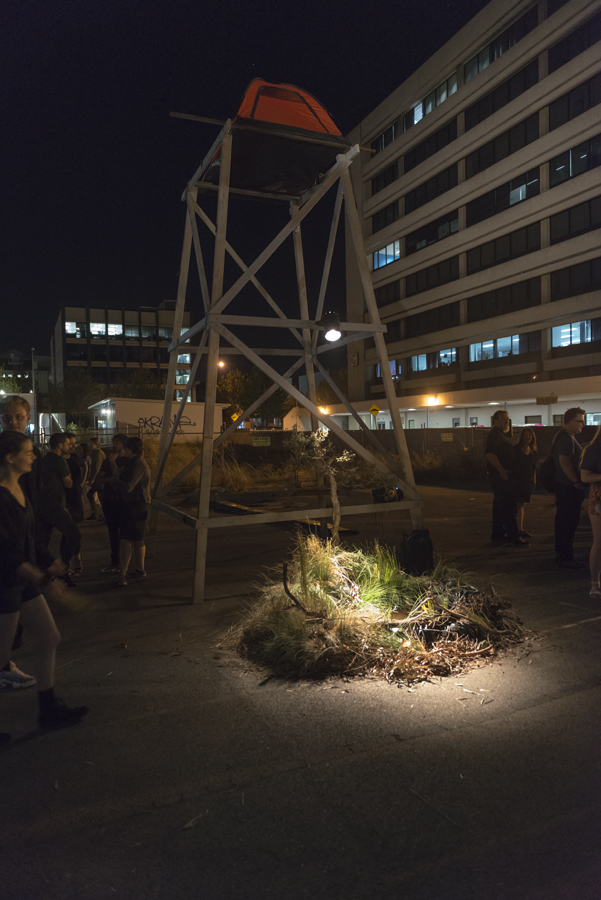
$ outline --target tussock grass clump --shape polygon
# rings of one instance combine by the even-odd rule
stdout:
[[[230,634],[230,642],[241,654],[279,676],[293,678],[317,678],[333,675],[375,674],[391,681],[426,680],[434,675],[458,674],[477,662],[524,638],[524,633],[507,605],[491,594],[482,593],[467,583],[465,575],[441,561],[430,576],[413,576],[400,569],[394,551],[377,543],[366,549],[338,547],[310,536],[299,538],[283,577],[274,571],[261,588],[258,599]]]
[[[167,483],[181,471],[201,452],[202,441],[174,442],[169,453],[163,477],[163,484]],[[159,441],[146,439],[144,443],[144,456],[150,468],[153,482],[156,471],[159,445]],[[199,468],[197,465],[180,484],[179,489],[184,491],[197,489],[199,483]]]
[[[240,463],[234,459],[221,459],[216,455],[213,461],[212,476],[212,486],[219,486],[230,492],[240,492],[256,490],[263,487],[279,487],[294,483],[295,474],[291,467],[281,467],[277,468],[271,464],[266,464],[255,466],[248,463]]]

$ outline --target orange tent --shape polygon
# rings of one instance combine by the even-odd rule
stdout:
[[[272,84],[257,78],[252,81],[246,91],[235,120],[239,122],[244,119],[282,125],[317,133],[342,136],[327,111],[311,94],[293,85]]]
[[[336,126],[325,108],[309,93],[293,85],[269,83],[259,78],[252,80],[246,91],[232,127],[232,158],[230,178],[231,188],[297,196],[320,181],[324,173],[334,164],[337,153],[344,152],[350,145]],[[220,147],[202,179],[213,183],[218,183],[221,158]]]

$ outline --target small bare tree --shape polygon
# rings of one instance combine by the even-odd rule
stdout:
[[[322,479],[328,481],[333,513],[331,538],[333,543],[339,543],[339,532],[341,517],[337,480],[341,477],[352,476],[356,467],[357,461],[354,453],[348,450],[338,454],[326,431],[321,430],[314,432],[302,432],[294,431],[286,444],[290,454],[289,461],[296,471],[303,465],[311,465],[315,467],[318,488]]]

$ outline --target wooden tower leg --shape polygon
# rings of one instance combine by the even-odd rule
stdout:
[[[293,238],[300,311],[301,319],[309,320],[309,314],[301,230],[300,224],[294,229]],[[313,361],[313,348],[312,335],[310,329],[302,329],[304,356],[309,398],[313,404],[317,405],[315,375]],[[320,518],[319,535],[323,540],[328,537],[327,518]],[[319,426],[317,418],[311,413],[311,431],[316,432]],[[317,486],[317,504],[321,507],[323,500],[321,486],[318,482]],[[291,202],[291,215],[298,211],[299,203]]]
[[[159,496],[161,478],[164,467],[164,457],[167,452],[167,445],[169,437],[173,397],[175,386],[178,348],[170,354],[162,422],[157,461],[157,470],[160,474],[153,487],[153,496]],[[173,337],[178,338],[182,331],[192,243],[192,229],[189,215],[187,210],[182,251],[175,312],[174,316]],[[158,509],[151,507],[149,527],[150,555],[152,554],[158,525]],[[198,191],[194,188],[191,192],[194,202]]]
[[[372,324],[380,324],[379,314],[365,253],[361,225],[357,211],[350,174],[346,170],[341,176],[344,188],[346,211],[361,277],[367,308]],[[415,482],[410,458],[400,416],[396,394],[388,361],[388,356],[383,334],[375,332],[374,336],[380,362],[385,392],[395,433],[398,451],[405,479],[409,485],[415,488]],[[420,529],[424,526],[421,507],[410,510],[414,528]]]
[[[207,373],[199,497],[194,580],[192,603],[201,602],[204,598],[206,567],[206,559],[214,434],[214,423],[220,342],[219,333],[211,327],[208,342]],[[223,291],[230,171],[232,137],[230,132],[224,136],[221,151],[221,162],[215,242],[211,307],[215,306],[221,298]]]
[[[199,496],[194,579],[192,600],[193,604],[204,600],[204,592],[206,572],[206,556],[208,536],[208,527],[214,436],[214,419],[219,356],[219,333],[214,329],[210,329],[207,369],[207,379],[202,447]]]

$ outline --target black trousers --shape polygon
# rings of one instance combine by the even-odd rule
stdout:
[[[121,504],[104,501],[102,504],[102,508],[109,535],[111,558],[111,565],[115,566],[119,566],[120,562],[121,514]]]
[[[507,480],[495,479],[490,478],[490,483],[493,493],[492,520],[492,539],[501,539],[514,540],[519,537],[519,530],[517,524],[517,491],[515,482],[511,477]]]
[[[555,491],[557,504],[555,520],[555,551],[557,560],[573,559],[573,540],[580,521],[581,509],[584,498],[584,491],[569,485],[556,484]]]
[[[61,560],[68,565],[72,557],[79,554],[81,546],[81,534],[78,527],[69,513],[65,508],[58,507],[52,510],[44,510],[39,512],[37,526],[39,539],[43,547],[47,548],[54,528],[61,532],[60,555]]]

